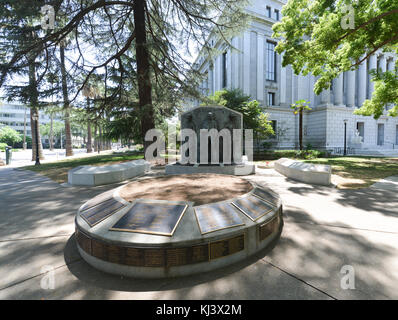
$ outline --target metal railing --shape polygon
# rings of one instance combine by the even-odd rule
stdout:
[[[343,155],[344,155],[344,147],[335,147],[327,150],[332,154]],[[347,147],[346,150],[346,155],[355,155],[355,148],[349,147]]]

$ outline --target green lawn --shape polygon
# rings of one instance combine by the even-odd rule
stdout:
[[[332,166],[332,173],[342,178],[338,183],[338,188],[363,188],[368,187],[379,180],[394,175],[398,175],[398,158],[376,158],[368,157],[353,156],[349,157],[341,157],[321,158],[310,160],[305,160],[303,162],[324,164]],[[131,152],[125,153],[116,153],[105,155],[98,155],[90,157],[58,161],[51,163],[46,163],[39,166],[32,166],[22,167],[22,169],[35,171],[46,176],[59,183],[67,182],[67,172],[72,168],[83,165],[91,165],[98,166],[110,164],[114,164],[143,158],[143,153]],[[257,164],[265,164],[266,161],[258,161]],[[168,158],[167,154],[162,156]],[[271,164],[273,161],[269,161]]]
[[[89,157],[72,159],[68,159],[55,162],[41,164],[40,166],[30,166],[22,167],[21,169],[34,171],[46,176],[55,181],[59,183],[67,182],[67,174],[69,170],[75,167],[85,165],[101,166],[103,165],[114,164],[144,158],[143,153],[131,152],[127,152],[123,153],[116,153],[104,155],[98,155]]]
[[[343,157],[321,158],[310,160],[306,160],[303,162],[312,163],[318,163],[332,166],[332,173],[346,179],[346,181],[339,183],[338,187],[345,188],[363,188],[368,187],[379,180],[393,175],[398,175],[398,158],[376,158],[368,157],[352,156],[350,157]]]

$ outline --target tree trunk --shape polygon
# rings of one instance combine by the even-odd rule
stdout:
[[[145,135],[147,131],[155,127],[154,112],[152,102],[149,58],[146,35],[146,22],[145,20],[146,0],[135,0],[134,4],[134,21],[136,37],[136,51],[137,73],[140,113],[141,117],[141,133],[145,152],[150,143],[145,141]]]
[[[38,105],[38,95],[36,75],[35,59],[32,55],[29,60],[29,85],[30,95],[29,100],[30,98],[30,122],[32,142],[32,161],[36,160],[36,129],[37,127],[37,132],[39,157],[42,161],[44,159],[43,152],[42,141],[41,143],[40,132],[39,116]],[[32,120],[35,115],[38,120]]]
[[[65,133],[65,142],[66,156],[73,156],[72,139],[70,123],[70,105],[68,95],[67,79],[65,63],[65,47],[63,43],[61,43],[60,48],[61,75],[62,79],[62,88],[64,104],[64,111]]]
[[[91,124],[89,120],[87,123],[87,153],[91,153],[93,152],[92,143],[92,133]],[[90,102],[90,100],[88,96],[87,98],[87,108],[89,108]]]
[[[99,126],[99,132],[98,147],[98,153],[101,153],[99,152],[103,150],[103,149],[102,128],[100,124]]]
[[[98,150],[98,146],[97,131],[97,125],[95,125],[94,130],[94,152],[97,152]]]
[[[50,147],[50,151],[53,151],[54,147],[54,141],[53,143],[54,138],[53,131],[53,113],[51,113],[50,118],[50,140],[49,138],[50,142],[49,140]]]
[[[38,120],[32,120],[35,115],[38,119],[39,117],[39,112],[37,108],[31,108],[30,111],[30,118],[31,126],[30,124],[31,129],[32,145],[32,161],[35,161],[36,159],[37,146],[36,145],[36,127],[37,129],[38,142],[39,152],[39,158],[40,160],[44,160],[42,143],[41,140],[40,129],[39,131],[40,125],[40,121]]]
[[[300,150],[303,150],[303,112],[301,109],[299,112],[299,146]]]
[[[24,120],[24,125],[23,140],[23,150],[26,150],[27,147],[26,142],[26,124],[27,114],[27,110],[25,107]]]
[[[93,152],[92,147],[92,134],[91,125],[89,121],[87,124],[87,153],[91,153]]]

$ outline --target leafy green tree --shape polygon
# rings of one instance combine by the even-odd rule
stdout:
[[[18,143],[22,141],[22,137],[20,133],[19,133],[15,130],[11,128],[6,126],[7,127],[2,127],[0,130],[0,141],[1,143],[5,143],[10,146],[14,147],[15,144]]]
[[[250,96],[245,94],[239,89],[225,89],[220,91],[216,91],[213,96],[209,96],[206,103],[221,105],[239,112],[243,114],[243,127],[246,129],[252,129],[254,134],[254,139],[265,139],[274,133],[271,123],[268,119],[268,114],[264,113],[257,100],[252,100]]]
[[[299,100],[292,104],[291,108],[294,110],[294,114],[297,115],[298,113],[299,117],[299,146],[300,150],[303,150],[303,112],[306,110],[311,110],[311,108],[307,105],[311,102],[309,102],[305,100]]]
[[[62,123],[58,121],[55,121],[55,123],[54,121],[51,129],[51,123],[48,123],[40,125],[40,132],[42,136],[50,137],[52,131],[53,136],[59,140],[64,133],[64,127]]]
[[[35,45],[41,38],[41,25],[40,27],[41,14],[40,9],[45,4],[44,0],[31,1],[29,0],[11,1],[7,0],[0,0],[0,82],[0,86],[3,86],[6,95],[9,101],[13,101],[17,100],[27,104],[30,108],[30,120],[32,131],[33,148],[32,149],[32,160],[36,159],[36,143],[35,126],[39,127],[39,110],[42,106],[41,99],[45,93],[43,86],[43,78],[47,68],[52,49],[46,48],[43,44]],[[44,159],[41,140],[39,135],[38,139],[39,155],[40,159]],[[23,51],[25,52],[17,59],[17,53]],[[18,76],[17,82],[13,77]],[[4,80],[8,80],[5,85]]]
[[[44,36],[36,38],[34,42],[14,49],[9,39],[12,30],[4,30],[6,42],[3,48],[14,53],[5,55],[1,67],[0,86],[2,86],[9,72],[24,60],[30,52],[52,52],[68,35],[79,35],[74,38],[75,56],[70,58],[73,65],[84,76],[84,80],[76,89],[70,103],[74,101],[91,77],[96,74],[101,74],[105,85],[102,107],[112,109],[115,103],[125,103],[126,97],[125,82],[135,78],[135,94],[138,99],[138,104],[134,113],[139,117],[141,136],[156,125],[156,108],[153,98],[154,94],[176,95],[181,92],[199,96],[198,85],[204,76],[200,72],[191,66],[191,61],[185,57],[190,55],[192,44],[210,52],[216,52],[211,42],[223,37],[227,41],[243,27],[248,18],[243,9],[247,4],[247,0],[172,0],[168,1],[158,0],[131,0],[111,1],[103,0],[33,1],[29,0],[13,1],[0,0],[0,7],[5,7],[0,13],[1,23],[15,27],[11,18],[15,15],[23,18],[33,11],[37,17],[40,11],[40,6],[46,3],[54,5],[57,17],[61,14],[59,8],[63,7],[62,24],[58,24],[57,19],[55,29]],[[87,56],[86,52],[91,52],[96,61],[92,62]],[[25,11],[16,11],[23,6]]]
[[[320,94],[322,90],[329,88],[333,79],[343,72],[357,69],[361,63],[367,59],[378,50],[388,51],[398,53],[398,0],[383,1],[363,0],[356,1],[340,0],[289,0],[282,10],[283,19],[273,26],[274,37],[281,38],[276,49],[279,54],[283,54],[283,66],[291,65],[295,73],[304,75],[311,73],[318,78],[314,88],[315,94]],[[376,119],[383,113],[385,104],[391,103],[396,105],[390,110],[389,115],[397,115],[398,109],[398,65],[396,65],[395,70],[387,72],[373,71],[373,80],[375,80],[375,89],[371,100],[365,102],[363,106],[355,113],[366,115],[373,115]]]

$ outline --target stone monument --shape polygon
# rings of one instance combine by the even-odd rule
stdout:
[[[191,130],[195,137],[182,138],[181,144],[189,144],[189,139],[194,139],[196,142],[191,145],[191,149],[182,148],[181,156],[181,160],[175,163],[166,166],[166,174],[214,173],[238,175],[246,175],[255,173],[255,165],[242,160],[243,140],[243,117],[241,113],[222,106],[201,106],[185,112],[181,116],[181,133],[185,130]],[[191,152],[197,153],[192,157],[189,156]]]

